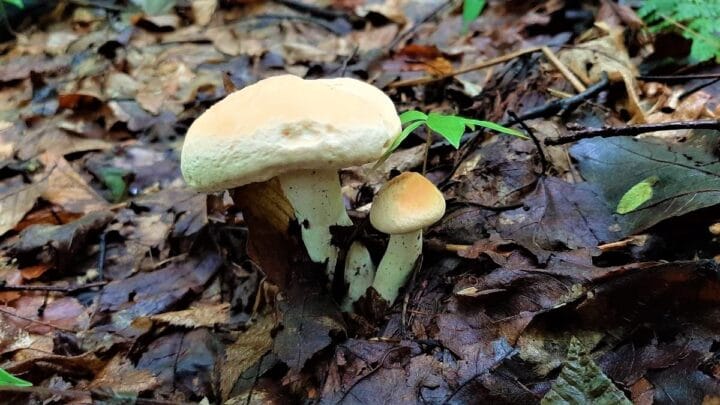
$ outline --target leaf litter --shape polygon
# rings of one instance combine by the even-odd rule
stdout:
[[[636,75],[656,69],[648,44],[641,41],[639,20],[631,8],[606,1],[598,8],[569,2],[547,2],[539,7],[493,1],[463,35],[461,10],[435,2],[400,1],[280,2],[193,2],[63,3],[35,28],[16,27],[17,39],[2,45],[0,73],[0,368],[35,384],[26,391],[2,390],[3,401],[99,401],[124,398],[150,401],[232,403],[572,403],[572,398],[610,403],[714,403],[720,396],[718,345],[718,240],[711,228],[718,218],[716,189],[717,131],[682,130],[631,137],[590,138],[571,146],[538,147],[546,139],[565,136],[576,128],[717,118],[717,86],[684,94],[698,83],[640,81]],[[353,313],[341,313],[332,296],[299,263],[280,260],[269,251],[285,245],[288,255],[298,260],[296,241],[286,236],[291,217],[274,224],[258,206],[240,216],[229,196],[198,194],[186,188],[178,167],[182,137],[193,119],[230,91],[282,72],[311,77],[346,76],[367,79],[390,94],[400,111],[450,114],[513,125],[509,111],[534,118],[526,122],[538,143],[473,131],[460,137],[460,150],[432,139],[427,176],[443,188],[450,208],[443,221],[428,230],[423,263],[393,308],[376,307],[371,297]],[[374,192],[398,171],[421,170],[426,135],[416,131],[375,171],[368,165],[341,171],[346,204],[372,257],[378,260],[387,240],[364,224]],[[561,102],[581,91],[571,78],[590,88],[606,73],[611,84],[581,103],[537,115],[551,101]],[[653,177],[652,192],[627,210],[613,212],[629,189]],[[547,48],[455,76],[463,67],[538,45]],[[394,88],[392,82],[428,78],[427,84]],[[247,223],[264,223],[264,234],[248,236]],[[596,382],[591,390],[577,380]],[[28,6],[28,14],[47,12]]]

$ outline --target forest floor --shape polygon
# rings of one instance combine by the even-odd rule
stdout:
[[[108,1],[62,1],[9,14],[15,33],[0,45],[0,368],[34,385],[0,385],[0,403],[303,403],[540,403],[716,404],[720,403],[720,222],[719,66],[688,63],[689,42],[678,35],[650,36],[633,10],[612,2],[492,1],[464,33],[461,4],[442,0],[223,1],[136,1],[144,8]],[[424,259],[394,306],[380,310],[371,303],[344,314],[321,287],[303,295],[279,293],[245,251],[248,228],[228,194],[200,194],[186,187],[179,168],[184,133],[196,117],[231,91],[284,72],[309,78],[346,76],[365,80],[386,91],[400,112],[416,109],[498,122],[525,132],[527,140],[486,131],[468,131],[457,150],[438,136],[418,129],[377,171],[366,165],[339,171],[347,206],[356,226],[348,233],[365,244],[378,262],[388,241],[367,222],[367,206],[381,185],[399,172],[422,170],[427,136],[432,136],[426,176],[442,190],[447,202],[447,215],[425,233]]]

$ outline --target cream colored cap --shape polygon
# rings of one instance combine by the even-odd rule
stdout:
[[[193,122],[186,135],[181,155],[181,169],[186,182],[192,187],[202,191],[216,191],[237,187],[248,183],[264,181],[280,174],[296,170],[335,169],[371,162],[379,158],[401,130],[401,124],[393,102],[382,91],[367,83],[348,78],[305,80],[289,74],[265,79],[231,94],[211,107]]]
[[[441,192],[426,178],[418,173],[412,172],[405,172],[387,182],[379,191],[373,202],[370,214],[370,221],[377,230],[389,234],[400,234],[415,231],[430,225],[441,219],[445,212],[445,200]]]

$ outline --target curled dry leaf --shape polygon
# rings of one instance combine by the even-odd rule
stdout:
[[[220,386],[223,399],[228,399],[231,395],[234,386],[239,377],[247,370],[258,362],[272,348],[273,342],[271,331],[275,326],[275,322],[272,316],[266,314],[253,323],[247,330],[239,334],[236,341],[230,345],[226,347],[226,351],[225,358],[221,366],[221,377]]]
[[[184,310],[169,312],[151,316],[151,320],[176,326],[180,326],[189,328],[206,327],[212,327],[219,324],[227,323],[229,320],[230,310],[230,303],[222,303],[213,305],[201,305]]]

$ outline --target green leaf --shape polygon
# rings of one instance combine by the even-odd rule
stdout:
[[[657,183],[659,179],[657,176],[651,176],[634,185],[623,195],[618,204],[616,210],[617,214],[626,214],[633,211],[652,198],[653,194],[653,185]]]
[[[3,1],[12,5],[20,9],[24,9],[24,5],[23,0],[3,0]]]
[[[125,170],[114,167],[107,167],[101,169],[99,173],[100,179],[105,186],[111,191],[112,201],[116,203],[121,201],[126,195],[128,187],[125,177],[129,174]]]
[[[4,370],[4,369],[0,368],[0,386],[28,387],[33,385],[32,383],[16,377]]]
[[[462,34],[467,33],[469,26],[475,19],[479,17],[486,3],[486,0],[463,0],[463,23]]]
[[[505,127],[501,125],[488,121],[477,120],[475,119],[463,118],[463,119],[467,126],[476,125],[481,126],[498,132],[518,137],[525,139],[530,139],[522,133],[514,129]],[[474,129],[473,127],[470,128]]]
[[[465,119],[461,117],[444,115],[434,113],[430,113],[426,122],[426,124],[429,128],[443,136],[448,142],[456,148],[459,147],[462,136],[465,132]]]
[[[586,352],[577,338],[572,337],[568,348],[567,359],[560,374],[549,391],[541,400],[541,405],[562,405],[583,404],[606,405],[633,405],[627,398],[602,371]]]
[[[379,167],[400,144],[417,128],[426,123],[423,121],[416,121],[411,123],[406,127],[403,130],[394,140],[393,142],[383,155],[376,163],[373,167],[373,169]]]
[[[414,110],[410,110],[412,111],[407,111],[399,115],[400,120],[403,125],[413,121],[424,121],[428,119],[428,116],[424,113]]]

